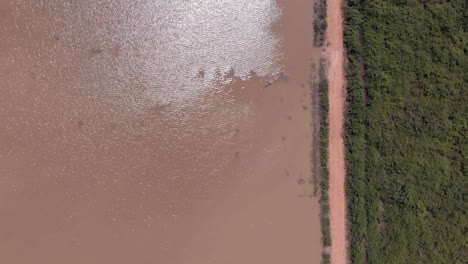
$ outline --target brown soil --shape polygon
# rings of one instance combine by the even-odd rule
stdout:
[[[346,173],[345,162],[343,133],[344,121],[345,89],[345,84],[343,58],[344,51],[343,42],[343,32],[342,1],[327,1],[327,19],[328,25],[326,38],[327,40],[326,54],[328,59],[329,101],[330,132],[329,135],[329,168],[330,176],[329,183],[330,223],[332,243],[331,250],[331,257],[332,263],[338,264],[347,263],[346,212],[345,187],[345,177]]]

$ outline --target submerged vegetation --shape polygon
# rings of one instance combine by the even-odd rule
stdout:
[[[350,254],[352,263],[464,263],[468,259],[467,240],[468,220],[466,195],[468,188],[468,140],[467,136],[468,108],[468,19],[467,2],[463,0],[379,0],[375,1],[349,0],[345,9],[345,42],[348,60],[347,78],[348,84],[348,103],[346,131],[348,174],[347,183]]]
[[[317,1],[314,6],[314,46],[318,47],[322,47],[324,43],[325,39],[325,34],[327,26],[326,14],[326,10],[327,6],[326,0],[317,0]]]

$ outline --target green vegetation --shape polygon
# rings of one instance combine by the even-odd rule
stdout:
[[[331,258],[330,254],[324,253],[322,255],[322,264],[330,264],[331,262]]]
[[[314,6],[314,46],[319,47],[323,46],[323,43],[325,39],[325,34],[327,26],[326,14],[327,6],[326,0],[317,0],[317,1]]]
[[[348,82],[348,104],[346,130],[348,172],[349,234],[350,254],[352,263],[465,263],[468,258],[468,224],[466,195],[468,188],[468,140],[467,136],[468,108],[468,9],[466,0],[348,0],[345,9],[345,42],[348,60],[347,78]]]
[[[329,183],[328,158],[328,145],[329,123],[329,119],[328,114],[329,110],[328,91],[328,82],[325,75],[323,61],[320,66],[320,82],[318,88],[319,88],[320,104],[321,113],[320,118],[320,155],[321,177],[321,199],[320,197],[321,215],[322,243],[324,248],[331,246],[330,222],[329,215],[329,199],[328,195]],[[326,253],[322,253],[322,264],[330,263],[330,255]]]

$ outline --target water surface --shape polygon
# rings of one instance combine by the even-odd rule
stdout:
[[[319,51],[312,48],[312,3],[305,0],[285,1],[263,0],[213,0],[65,1],[5,0],[0,2],[0,198],[0,255],[4,263],[163,263],[171,264],[280,263],[318,263],[320,259],[318,204],[313,191],[312,162],[314,123],[310,84],[314,75],[311,65],[317,62]]]

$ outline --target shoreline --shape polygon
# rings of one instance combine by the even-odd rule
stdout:
[[[329,123],[328,145],[329,199],[330,212],[329,212],[331,243],[330,249],[331,263],[340,264],[348,262],[348,250],[346,219],[346,212],[345,179],[346,173],[344,140],[343,136],[344,126],[345,86],[344,63],[343,20],[342,7],[342,1],[327,1],[327,18],[326,43],[325,52],[328,65],[327,74],[328,79]]]

